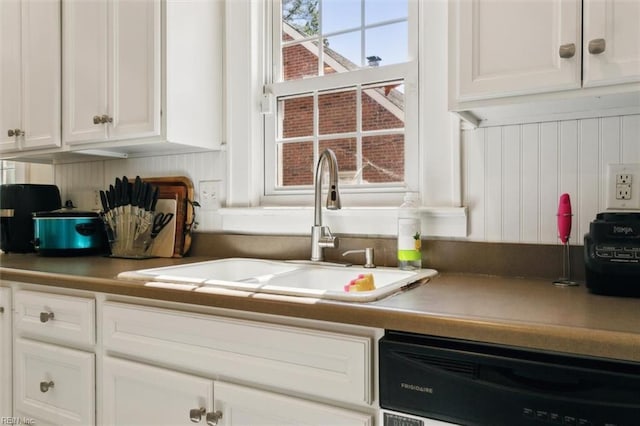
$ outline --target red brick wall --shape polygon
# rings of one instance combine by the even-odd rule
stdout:
[[[285,143],[281,150],[282,178],[282,185],[287,186],[312,184],[314,171],[313,150],[311,139],[313,132],[313,100],[311,96],[286,100],[283,105],[282,136],[286,138],[310,136],[309,142]],[[389,135],[363,138],[363,180],[370,182],[397,182],[402,180],[404,175],[404,135]],[[342,92],[319,95],[319,135],[356,131],[356,92],[352,90]],[[286,48],[283,54],[284,76],[285,80],[295,79],[311,75],[317,75],[317,57],[301,45],[295,45]],[[403,128],[404,124],[383,105],[364,92],[362,98],[362,125],[364,130]],[[337,139],[320,143],[320,151],[329,146],[335,151],[340,171],[356,171],[356,138]],[[325,65],[325,74],[336,71]],[[383,89],[371,89],[383,93]]]

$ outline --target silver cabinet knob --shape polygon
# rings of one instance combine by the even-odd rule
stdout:
[[[97,115],[93,117],[93,123],[95,124],[99,124],[103,123],[101,121],[101,117]]]
[[[101,123],[105,124],[107,123],[111,123],[113,122],[113,118],[105,114],[106,115],[102,115],[100,118]]]
[[[190,410],[189,415],[190,421],[194,423],[198,423],[202,420],[202,416],[206,414],[206,409],[201,407],[199,408],[195,408]]]
[[[205,418],[207,426],[217,426],[219,421],[222,417],[223,416],[222,412],[218,410],[218,411],[206,413],[206,418]]]
[[[52,312],[41,312],[40,315],[40,322],[45,323],[49,321],[50,320],[54,319],[54,313]]]
[[[47,381],[49,382],[43,381],[41,382],[40,383],[40,390],[42,393],[46,393],[49,389],[54,387],[54,382],[52,381]]]
[[[606,48],[606,43],[605,39],[599,38],[601,39],[594,39],[590,41],[589,42],[588,46],[588,50],[590,54],[600,54],[604,52]]]
[[[19,129],[15,128],[17,129],[9,129],[8,131],[8,135],[9,137],[18,136],[22,136],[26,133],[23,130]]]
[[[574,57],[574,56],[576,52],[576,48],[575,43],[568,43],[570,44],[565,44],[560,46],[559,51],[559,56],[562,58],[566,59]]]

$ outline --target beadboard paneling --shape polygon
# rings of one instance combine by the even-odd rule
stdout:
[[[559,195],[567,191],[571,197],[574,216],[571,244],[581,244],[590,222],[598,212],[605,210],[607,163],[640,163],[640,115],[515,125],[462,131],[463,200],[469,211],[469,239],[478,241],[532,243],[557,243],[556,213]]]
[[[194,153],[111,160],[90,161],[83,163],[59,164],[55,166],[55,184],[59,186],[63,200],[71,199],[77,207],[84,209],[94,209],[95,191],[108,188],[109,184],[113,184],[116,177],[128,176],[130,178],[137,176],[145,177],[176,176],[187,176],[193,181],[195,188],[195,196],[197,201],[199,192],[198,186],[200,181],[211,180],[225,180],[225,172],[224,151]],[[215,229],[215,225],[213,215],[200,211],[197,214],[198,229],[203,231]],[[225,199],[222,193],[220,198]]]

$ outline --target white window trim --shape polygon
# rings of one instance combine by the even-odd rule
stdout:
[[[266,7],[265,2],[252,0],[226,2],[225,9],[227,26],[225,71],[227,80],[226,109],[228,113],[225,121],[227,166],[226,175],[226,207],[212,214],[215,230],[223,232],[269,234],[309,234],[313,218],[312,207],[265,207],[260,205],[264,174],[263,159],[263,122],[260,110],[264,80],[263,44]],[[422,43],[419,50],[420,63],[434,66],[420,66],[420,114],[419,119],[420,161],[419,180],[422,199],[423,233],[425,237],[467,237],[467,209],[461,206],[461,181],[459,120],[447,112],[447,46],[447,1],[441,0],[432,2],[420,2],[419,14]],[[323,211],[333,233],[395,236],[397,209],[389,207],[352,208],[343,202],[343,209],[333,212]],[[394,205],[400,205],[403,194],[394,194]],[[314,197],[308,196],[310,206]]]

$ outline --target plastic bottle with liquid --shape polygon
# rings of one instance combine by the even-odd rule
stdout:
[[[421,237],[421,222],[419,210],[420,200],[419,194],[415,192],[406,192],[404,200],[398,211],[398,226],[397,241],[398,249],[397,253],[398,267],[404,270],[413,270],[422,268]]]

